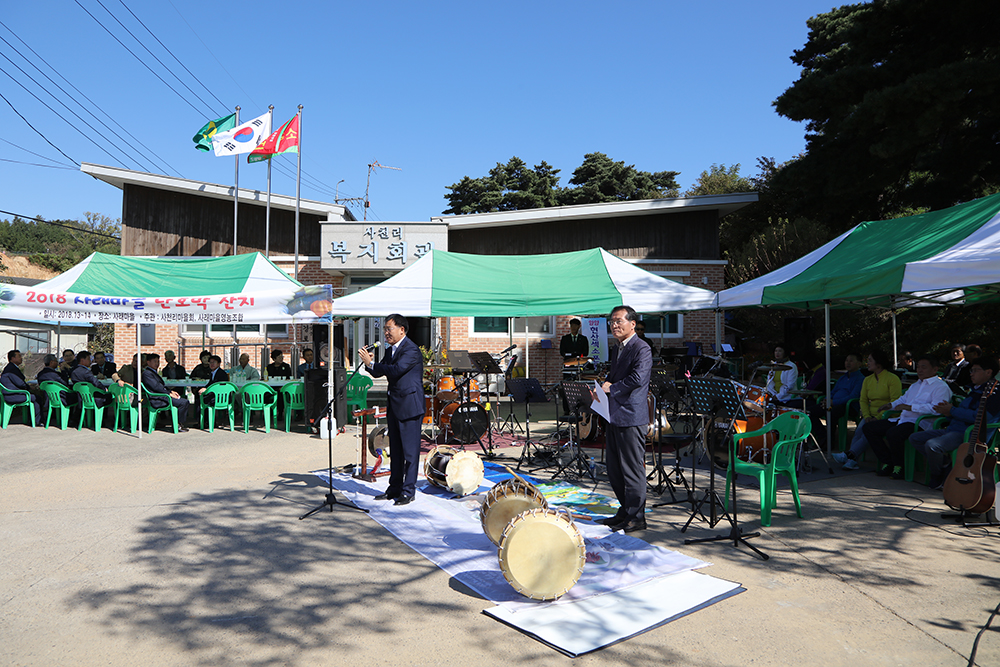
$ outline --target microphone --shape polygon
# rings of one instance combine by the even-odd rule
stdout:
[[[369,345],[363,346],[365,347],[361,348],[369,352],[381,346],[379,341],[375,341],[375,342]]]
[[[517,345],[515,344],[516,345],[512,345],[501,352],[498,354],[502,355],[506,354],[510,352],[515,349],[516,349]]]

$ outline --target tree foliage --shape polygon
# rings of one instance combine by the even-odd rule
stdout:
[[[603,153],[586,154],[583,163],[575,170],[569,182],[572,187],[559,188],[559,171],[544,161],[530,169],[522,159],[514,156],[506,164],[497,163],[487,176],[476,178],[465,176],[462,180],[447,187],[448,193],[444,195],[449,204],[443,214],[462,214],[520,210],[565,205],[648,199],[677,196],[678,188],[676,177],[680,172],[667,171],[651,173],[637,170],[634,166],[614,161]]]
[[[57,271],[65,271],[95,251],[110,254],[120,254],[121,221],[99,214],[87,212],[84,220],[58,220],[51,224],[41,221],[28,221],[16,216],[13,220],[0,220],[0,247],[11,253],[27,255],[32,263]]]
[[[790,58],[802,68],[800,78],[773,103],[779,115],[807,123],[807,152],[781,174],[786,188],[801,193],[792,203],[797,211],[827,220],[839,232],[863,220],[885,219],[901,209],[926,207],[938,209],[1000,190],[1000,161],[996,152],[1000,133],[1000,108],[995,102],[1000,83],[1000,14],[992,4],[971,0],[878,0],[869,3],[844,6],[808,20],[808,42]]]

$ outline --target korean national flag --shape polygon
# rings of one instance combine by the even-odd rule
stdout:
[[[271,117],[269,112],[260,116],[238,126],[229,131],[216,133],[212,138],[212,143],[216,157],[225,157],[248,153],[252,152],[257,145],[271,134]]]

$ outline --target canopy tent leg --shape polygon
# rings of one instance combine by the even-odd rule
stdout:
[[[831,336],[830,313],[830,302],[826,301],[824,305],[825,321],[825,366],[826,370],[825,387],[826,411],[826,444],[827,456],[831,455],[832,428],[831,419],[831,389],[830,380],[832,376],[831,363]]]
[[[722,311],[717,309],[715,312],[715,355],[721,357],[722,355],[722,325],[721,327],[722,319]]]
[[[135,324],[136,333],[137,354],[137,367],[135,372],[136,378],[137,397],[138,427],[138,438],[142,439],[142,412],[141,408],[142,402],[142,385],[141,376],[143,369],[141,350],[141,328],[139,324]],[[117,404],[115,408],[117,411]]]
[[[896,309],[891,309],[892,325],[893,349],[893,355],[892,360],[895,365],[899,358],[897,335],[897,328]]]

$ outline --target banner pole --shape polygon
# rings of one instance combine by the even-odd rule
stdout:
[[[299,134],[298,139],[297,156],[296,195],[295,224],[295,235],[294,274],[294,279],[298,282],[299,258],[300,210],[301,163],[302,151],[302,116],[303,104],[298,105],[298,130]]]
[[[266,216],[266,223],[265,256],[269,258],[270,217],[271,201],[271,163],[273,156],[268,156],[267,179],[267,193]],[[273,111],[274,105],[269,105],[269,116],[271,120],[271,125],[273,128]]]

